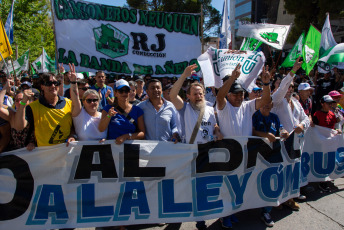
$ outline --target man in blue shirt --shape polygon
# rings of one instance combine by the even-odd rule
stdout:
[[[102,108],[109,104],[113,104],[114,100],[114,94],[113,89],[105,84],[106,75],[105,74],[103,71],[97,71],[96,74],[95,78],[96,80],[96,84],[90,88],[95,90],[99,93],[101,100],[101,101],[99,105],[99,110],[102,110]]]
[[[162,86],[160,81],[153,79],[148,82],[146,91],[149,97],[149,99],[143,102],[138,105],[144,112],[144,120],[146,128],[146,139],[149,140],[172,141],[176,142],[180,139],[176,122],[176,112],[175,108],[172,103],[166,100],[161,97],[162,93]]]

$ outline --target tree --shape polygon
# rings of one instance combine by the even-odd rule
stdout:
[[[55,54],[55,47],[53,29],[50,11],[50,4],[48,0],[16,0],[14,4],[14,16],[13,20],[14,32],[14,42],[11,46],[14,53],[15,53],[16,45],[18,46],[18,52],[19,56],[24,53],[28,49],[30,49],[30,61],[34,60],[42,54],[42,47],[44,47],[49,56],[51,56],[54,60]],[[4,23],[6,21],[12,1],[10,0],[2,0],[0,14]]]
[[[330,12],[330,20],[339,19],[337,18],[343,17],[344,7],[344,0],[330,0],[332,1],[324,0],[285,0],[285,7],[289,14],[295,15],[294,24],[288,37],[288,42],[295,43],[298,38],[303,31],[308,31],[310,24],[312,24],[321,31],[324,22],[326,18],[326,12]]]
[[[143,10],[161,11],[170,12],[193,13],[201,13],[201,5],[203,5],[204,22],[203,27],[203,31],[204,31],[203,35],[205,39],[209,37],[219,33],[219,27],[221,18],[218,10],[211,6],[211,0],[161,0],[127,0],[127,3],[130,7]]]

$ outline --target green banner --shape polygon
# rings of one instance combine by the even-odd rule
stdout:
[[[305,43],[303,47],[302,52],[303,62],[302,67],[306,72],[307,76],[309,73],[317,62],[319,58],[319,53],[321,38],[321,34],[316,28],[311,25],[305,40]]]
[[[304,42],[305,34],[304,32],[303,32],[297,41],[288,55],[285,59],[283,63],[282,63],[280,67],[293,67],[294,63],[295,63],[296,59],[302,55],[302,50]]]

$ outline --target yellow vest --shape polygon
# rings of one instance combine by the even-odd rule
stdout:
[[[72,100],[65,98],[67,104],[61,109],[57,109],[49,108],[39,103],[39,100],[29,103],[32,110],[34,122],[34,129],[38,147],[41,146],[48,146],[55,145],[60,143],[64,143],[68,137],[69,137],[72,125],[72,118],[71,114],[72,108]]]

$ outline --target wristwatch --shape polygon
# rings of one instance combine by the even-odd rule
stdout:
[[[132,138],[132,134],[130,133],[128,133],[130,141]]]

